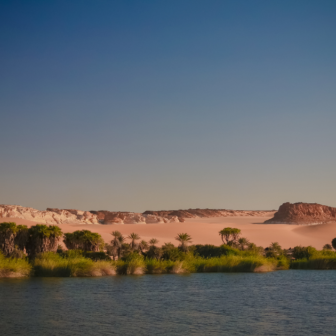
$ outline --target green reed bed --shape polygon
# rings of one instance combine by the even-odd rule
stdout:
[[[308,259],[307,258],[295,260],[291,262],[291,269],[297,269],[318,270],[336,270],[336,256],[314,256]]]
[[[252,255],[248,256],[234,256],[224,256],[205,259],[200,257],[191,257],[186,259],[183,263],[183,267],[187,270],[191,272],[263,272],[274,271],[277,267],[278,261],[275,259],[268,259],[261,256]]]
[[[115,267],[111,261],[99,260],[101,261],[94,261],[88,258],[79,255],[71,257],[65,257],[51,252],[47,252],[39,255],[34,259],[33,264],[35,276],[46,277],[87,277],[109,275],[115,275]]]
[[[32,267],[28,260],[24,258],[7,258],[3,256],[4,255],[0,253],[0,277],[25,277],[30,275],[32,270]]]

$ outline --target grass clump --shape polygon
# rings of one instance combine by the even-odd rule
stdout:
[[[102,260],[94,261],[81,255],[81,251],[68,251],[68,255],[64,256],[50,252],[41,253],[34,259],[33,264],[35,272],[35,276],[50,277],[85,277],[109,275],[115,275],[115,268],[111,261]]]
[[[30,275],[32,270],[32,266],[31,265],[26,258],[6,258],[0,251],[0,277],[25,277]]]
[[[302,269],[327,270],[336,269],[336,252],[328,250],[318,251],[315,250],[314,253],[307,257],[299,259],[293,260],[291,263],[291,268],[294,269]]]
[[[176,260],[162,260],[150,259],[146,259],[145,261],[146,269],[146,273],[149,274],[165,274],[169,273],[173,274],[182,273],[188,272],[188,270],[184,268],[184,261]]]
[[[129,254],[125,257],[115,263],[117,271],[118,274],[135,275],[140,275],[145,273],[146,269],[146,265],[144,259],[144,257],[135,252]]]
[[[227,256],[215,257],[206,259],[199,257],[191,257],[186,259],[183,263],[183,267],[187,270],[191,272],[265,272],[272,271],[276,268],[277,264],[277,260],[273,259],[268,259],[261,256],[252,255],[242,256],[232,255]]]

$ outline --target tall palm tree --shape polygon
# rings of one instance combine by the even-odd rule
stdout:
[[[159,241],[155,238],[152,238],[149,242],[149,243],[151,246],[155,246]]]
[[[27,226],[21,225],[17,225],[14,222],[0,223],[0,250],[6,255],[10,255],[16,250],[16,246],[22,251],[24,250],[28,239],[28,230]]]
[[[148,250],[149,246],[147,242],[144,240],[143,240],[138,244],[138,248],[140,252],[145,252],[143,251]]]
[[[179,246],[182,251],[187,252],[188,250],[188,244],[192,242],[192,239],[190,235],[186,233],[180,233],[174,238],[181,243],[180,246]]]
[[[134,249],[135,251],[136,245],[137,247],[136,241],[139,240],[140,240],[140,236],[139,235],[135,233],[131,233],[127,238],[131,239],[131,241],[130,245],[133,251]]]
[[[111,240],[111,244],[115,246],[119,244],[117,244],[118,240],[118,236],[119,237],[123,235],[118,231],[114,231],[110,234],[114,237],[112,241]]]
[[[244,251],[246,246],[247,247],[248,247],[250,243],[248,239],[244,238],[240,238],[239,240],[238,238],[238,244],[240,248],[240,249]]]
[[[58,226],[52,225],[48,225],[50,226],[38,224],[37,225],[30,227],[28,231],[28,241],[26,246],[27,252],[30,257],[34,257],[38,253],[45,252],[49,251],[56,252],[59,243],[63,234],[61,230]]]
[[[125,244],[125,240],[126,238],[118,231],[114,231],[110,234],[114,237],[111,242],[112,247],[116,250],[116,254],[118,257],[119,260],[120,258],[122,253],[123,247],[124,242]],[[115,257],[114,258],[115,260]]]

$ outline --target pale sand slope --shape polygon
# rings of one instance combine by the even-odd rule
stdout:
[[[116,225],[65,224],[60,225],[63,232],[71,232],[84,229],[101,234],[105,241],[108,242],[112,239],[111,232],[116,230],[120,231],[123,235],[128,235],[132,232],[138,233],[142,239],[147,240],[154,238],[158,238],[160,245],[166,242],[178,243],[174,239],[178,233],[186,232],[191,235],[194,244],[208,244],[221,245],[221,240],[218,232],[225,227],[233,227],[241,229],[242,235],[259,246],[267,247],[272,242],[277,242],[284,248],[293,247],[299,245],[306,246],[311,245],[321,250],[325,243],[330,243],[332,239],[336,237],[336,223],[322,225],[306,226],[279,224],[253,224],[256,223],[261,223],[270,217],[217,217],[215,218],[206,218],[188,219],[183,223],[152,224],[138,225],[134,224]],[[18,224],[24,224],[30,226],[36,223],[27,220],[11,218],[1,218],[0,222],[14,221]]]

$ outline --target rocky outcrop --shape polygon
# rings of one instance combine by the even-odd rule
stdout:
[[[278,210],[274,215],[274,217],[264,222],[266,224],[321,224],[329,222],[336,221],[336,208],[326,206],[315,203],[295,203],[293,204],[288,202],[281,205]]]
[[[175,210],[153,211],[145,211],[144,213],[120,212],[112,212],[104,210],[95,211],[91,211],[91,213],[96,215],[101,224],[159,224],[175,222],[184,222],[186,218],[197,218],[220,217],[224,217],[245,216],[250,217],[261,216],[269,216],[274,213],[274,210],[270,211],[256,211],[234,210],[201,209],[190,209],[186,210]]]
[[[150,214],[145,214],[129,212],[113,212],[102,210],[98,211],[91,211],[91,213],[96,215],[102,224],[160,224],[172,222],[179,222],[179,220],[176,216],[172,216],[166,217]]]
[[[163,217],[165,218],[176,217],[178,218],[180,222],[183,222],[185,218],[200,218],[221,217],[231,217],[240,216],[253,217],[260,216],[260,217],[264,216],[268,216],[272,214],[275,210],[267,211],[257,211],[237,210],[215,209],[190,209],[186,210],[150,211],[145,211],[142,215],[151,215]]]
[[[36,209],[14,205],[0,205],[0,218],[4,218],[9,217],[25,219],[43,224],[99,224],[97,216],[93,214],[88,211],[72,210],[63,210],[55,208],[49,208],[45,211],[40,211]]]

